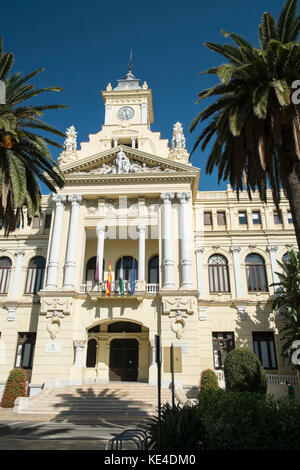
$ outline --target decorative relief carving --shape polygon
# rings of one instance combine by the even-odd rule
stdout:
[[[64,146],[64,150],[60,155],[58,159],[59,165],[61,165],[69,163],[77,160],[76,150],[77,148],[77,133],[73,124],[67,129],[66,134],[66,138],[63,145]]]
[[[170,312],[169,318],[174,318],[172,322],[171,323],[171,329],[176,335],[177,339],[181,339],[186,329],[186,323],[185,319],[189,316],[188,315],[185,310],[177,310],[174,312]]]
[[[189,159],[189,154],[186,149],[185,146],[186,142],[183,131],[182,124],[178,122],[174,124],[173,129],[172,146],[169,153],[169,158],[173,160],[180,161],[184,163],[187,163]]]
[[[40,314],[42,315],[46,315],[47,318],[52,315],[54,311],[58,311],[62,313],[60,314],[64,316],[70,314],[72,303],[72,299],[63,297],[59,298],[52,298],[42,297],[41,300],[41,310]]]
[[[173,297],[163,298],[163,314],[168,314],[169,316],[171,311],[180,311],[184,310],[188,315],[192,315],[197,309],[196,299],[191,297],[179,297],[171,298]]]
[[[130,160],[122,149],[118,153],[116,158],[112,162],[107,164],[103,163],[102,166],[88,170],[77,171],[72,173],[72,175],[100,174],[102,175],[115,174],[143,173],[156,172],[171,172],[174,170],[167,168],[162,168],[159,166],[152,167],[148,166],[145,162],[142,163],[135,160]]]

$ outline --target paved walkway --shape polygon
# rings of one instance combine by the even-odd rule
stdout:
[[[117,434],[128,428],[144,427],[142,422],[138,423],[136,419],[109,417],[103,419],[93,416],[69,416],[62,419],[55,416],[48,415],[24,414],[15,413],[11,410],[0,408],[0,450],[104,450],[108,441]],[[128,444],[124,449],[134,449],[133,444]]]

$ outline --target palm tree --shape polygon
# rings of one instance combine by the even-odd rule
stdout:
[[[293,250],[288,252],[288,258],[281,262],[277,261],[283,272],[277,274],[280,282],[271,285],[278,287],[276,298],[273,300],[272,307],[273,310],[279,310],[284,326],[280,331],[282,344],[282,356],[288,359],[291,364],[297,368],[298,372],[300,372],[300,364],[296,365],[294,359],[293,361],[294,353],[297,357],[297,353],[295,350],[295,341],[300,342],[300,253]]]
[[[209,120],[195,142],[192,154],[201,142],[203,151],[214,136],[215,138],[206,165],[206,173],[211,174],[214,168],[218,166],[218,180],[228,180],[237,193],[246,189],[251,200],[251,192],[258,189],[261,200],[267,203],[267,187],[271,187],[274,203],[279,211],[281,188],[289,201],[298,243],[300,249],[300,111],[295,94],[295,81],[300,79],[300,44],[296,42],[300,31],[300,17],[297,13],[298,0],[286,0],[277,22],[270,13],[264,13],[259,29],[260,48],[255,48],[241,36],[223,31],[224,36],[232,39],[235,45],[221,45],[209,42],[205,46],[221,55],[228,61],[203,73],[216,74],[220,82],[216,85],[199,93],[198,103],[209,97],[217,98],[197,115],[190,127],[191,133],[200,122]]]
[[[5,236],[14,231],[18,222],[23,216],[23,208],[27,208],[28,223],[34,215],[41,216],[41,194],[39,184],[39,180],[45,183],[50,190],[55,192],[64,185],[64,177],[56,162],[52,158],[47,144],[61,148],[60,144],[53,140],[38,134],[39,131],[51,133],[63,137],[64,134],[41,120],[42,112],[48,109],[66,108],[62,105],[45,105],[41,106],[25,103],[30,99],[44,92],[53,91],[62,91],[60,87],[51,87],[39,89],[34,89],[34,85],[27,82],[44,69],[38,69],[24,77],[19,73],[9,75],[14,62],[14,56],[10,53],[4,53],[2,47],[2,41],[0,36],[0,79],[5,83],[6,95],[6,104],[0,104],[0,185],[2,196],[0,200],[0,229],[5,226]]]

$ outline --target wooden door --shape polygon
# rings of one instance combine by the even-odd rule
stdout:
[[[137,381],[138,373],[138,341],[134,339],[116,339],[112,341],[110,347],[110,352],[109,377],[111,381]]]

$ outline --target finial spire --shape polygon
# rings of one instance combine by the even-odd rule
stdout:
[[[132,72],[132,66],[133,68],[132,59],[132,48],[130,51],[130,55],[128,67],[128,71],[131,72]]]

